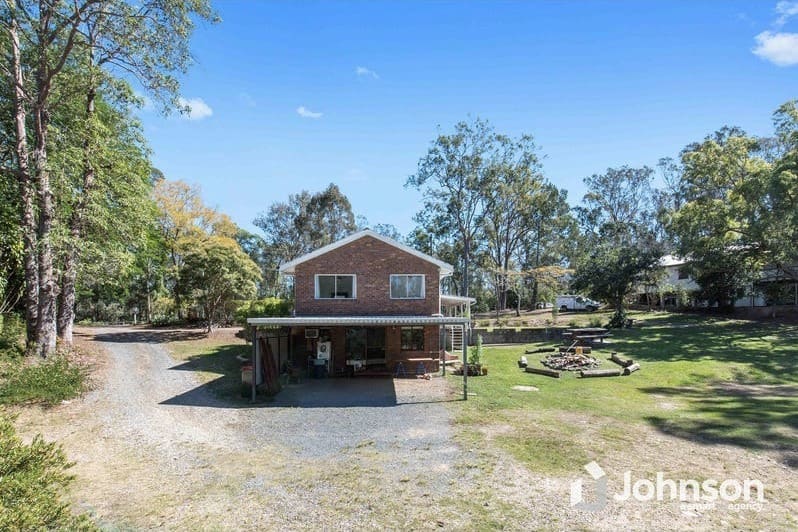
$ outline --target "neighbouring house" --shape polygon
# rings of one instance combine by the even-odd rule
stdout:
[[[259,352],[255,360],[270,360],[282,372],[288,366],[313,376],[354,376],[366,374],[409,375],[439,371],[440,365],[454,358],[465,358],[472,299],[440,294],[441,280],[454,273],[451,265],[370,230],[363,230],[284,264],[280,269],[282,274],[293,276],[295,304],[291,317],[250,318],[247,322],[255,328],[256,350],[268,350],[268,357]],[[256,374],[260,379],[262,371],[256,369]]]
[[[689,273],[689,260],[673,255],[666,255],[661,258],[659,263],[663,273],[655,282],[637,285],[635,289],[637,303],[663,307],[685,306],[696,307],[706,307],[708,303],[699,299],[698,294],[700,287]],[[776,305],[798,305],[798,282],[777,269],[772,267],[766,267],[759,274],[755,282],[738,293],[735,302],[735,307],[760,307]],[[792,269],[798,270],[798,266]]]

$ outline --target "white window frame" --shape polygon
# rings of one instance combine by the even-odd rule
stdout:
[[[332,274],[334,273],[314,274],[314,295],[316,300],[350,300],[357,299],[357,274],[340,273]],[[348,298],[342,297],[334,297],[332,298],[320,297],[319,288],[319,278],[323,276],[326,277],[352,277],[352,297]],[[336,281],[336,289],[337,287],[337,279]]]
[[[426,299],[426,278],[425,274],[391,274],[389,280],[389,295],[390,299],[395,300],[422,300]],[[394,277],[421,277],[421,297],[394,297],[392,291],[392,282]]]

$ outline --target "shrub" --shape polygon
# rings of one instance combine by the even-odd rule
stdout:
[[[25,444],[16,433],[11,419],[0,414],[0,530],[96,530],[85,515],[73,515],[63,498],[73,477],[66,472],[72,465],[67,460],[62,448],[54,442],[45,442],[39,434],[29,444]]]
[[[247,339],[251,338],[251,329],[246,322],[247,318],[256,317],[272,317],[289,316],[292,303],[288,300],[277,298],[264,298],[264,299],[245,301],[241,302],[234,314],[236,323],[243,327],[243,337]]]
[[[291,303],[287,300],[276,298],[265,298],[263,299],[246,301],[242,303],[235,312],[235,319],[238,324],[245,326],[247,318],[254,317],[271,317],[288,316],[291,308]]]
[[[625,310],[621,309],[616,311],[613,315],[608,325],[609,328],[624,328],[627,323],[627,315]]]
[[[469,352],[468,360],[469,364],[476,365],[480,364],[481,362],[483,351],[483,342],[482,335],[477,335],[475,343],[475,348]]]
[[[49,405],[57,404],[64,400],[77,396],[84,391],[86,383],[86,373],[83,368],[71,362],[63,356],[57,356],[40,363],[28,364],[13,364],[5,368],[0,376],[0,404],[15,404],[35,402],[40,402]]]
[[[11,358],[21,356],[24,352],[24,343],[25,326],[24,322],[19,316],[12,314],[0,314],[0,356]]]

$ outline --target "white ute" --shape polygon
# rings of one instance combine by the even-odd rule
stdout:
[[[561,311],[567,311],[584,310],[592,312],[599,308],[600,304],[597,302],[579,295],[558,295],[556,298],[556,302],[555,306]]]

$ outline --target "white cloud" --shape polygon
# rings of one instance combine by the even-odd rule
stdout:
[[[798,15],[798,1],[788,1],[784,0],[778,2],[775,8],[776,13],[780,15],[778,19],[774,22],[777,27],[783,26],[790,18]]]
[[[360,66],[356,66],[355,72],[358,77],[370,77],[374,79],[379,79],[379,75],[374,71],[366,67]]]
[[[212,116],[213,112],[212,108],[200,98],[196,98],[186,99],[181,97],[179,101],[180,106],[189,109],[181,115],[183,119],[192,120],[200,120]]]
[[[240,92],[239,95],[239,101],[247,107],[256,107],[257,103],[255,99],[247,92]]]
[[[310,110],[303,106],[301,106],[296,109],[296,111],[301,117],[315,119],[321,118],[324,114],[320,112],[314,112]]]
[[[755,37],[757,46],[751,51],[756,55],[779,66],[790,66],[798,64],[798,34],[794,33],[764,31]]]

